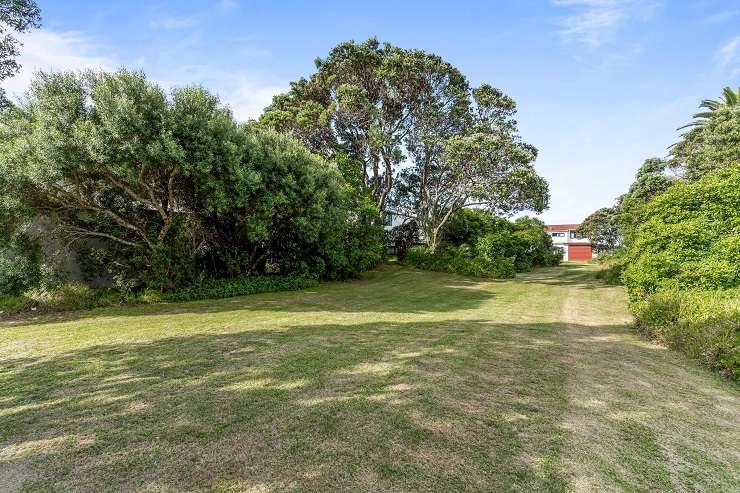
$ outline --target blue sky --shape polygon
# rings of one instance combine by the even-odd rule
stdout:
[[[202,84],[218,93],[241,120],[257,116],[273,95],[285,89],[290,81],[311,73],[315,57],[323,57],[332,46],[347,39],[363,40],[370,36],[407,48],[419,48],[438,53],[463,71],[473,84],[488,82],[504,90],[518,101],[521,136],[541,151],[535,167],[551,183],[551,208],[540,217],[549,222],[576,222],[625,191],[642,159],[663,155],[677,137],[675,128],[689,121],[701,99],[717,97],[724,85],[740,86],[740,0],[530,0],[449,2],[409,1],[340,2],[216,0],[210,1],[108,1],[40,0],[44,28],[24,37],[23,72],[3,85],[12,92],[22,91],[35,69],[139,68],[164,86]]]

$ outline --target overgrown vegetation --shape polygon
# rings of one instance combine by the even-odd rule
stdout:
[[[682,351],[729,378],[740,384],[740,289],[735,288],[731,290],[664,290],[647,296],[632,303],[638,329],[647,335],[674,349]]]
[[[443,245],[437,252],[431,253],[426,246],[416,246],[409,249],[405,259],[406,263],[420,269],[434,271],[451,273],[475,277],[487,277],[501,279],[514,277],[516,272],[514,258],[497,257],[488,258],[478,255],[467,246]]]
[[[446,225],[443,234],[443,246],[433,253],[430,248],[418,246],[411,249],[406,257],[406,261],[417,268],[483,277],[502,278],[514,277],[516,272],[527,272],[536,266],[555,266],[561,261],[561,253],[553,247],[551,237],[545,232],[543,223],[539,220],[526,217],[520,218],[512,222],[504,218],[496,217],[480,209],[463,209],[454,214]]]
[[[722,99],[704,101],[701,106],[709,111],[696,114],[689,131],[671,148],[668,160],[653,158],[645,161],[628,192],[618,199],[615,207],[598,211],[593,217],[598,226],[590,229],[596,232],[611,231],[615,221],[624,244],[603,259],[605,268],[599,275],[612,283],[617,277],[626,287],[638,327],[646,334],[705,363],[709,367],[737,380],[740,370],[740,322],[736,308],[740,305],[740,149],[740,107],[737,92],[725,87]]]
[[[312,153],[294,139],[260,127],[239,125],[217,97],[200,87],[178,88],[168,95],[142,74],[120,70],[114,73],[40,73],[33,82],[25,100],[3,111],[0,144],[0,221],[7,234],[0,248],[0,294],[16,294],[36,288],[50,294],[54,285],[64,281],[63,272],[53,272],[55,256],[76,259],[85,280],[105,279],[126,296],[146,290],[171,291],[208,280],[271,274],[329,279],[345,279],[377,265],[383,255],[383,230],[376,224],[378,213],[367,192],[343,175],[336,160],[330,162]],[[46,279],[40,279],[40,264],[47,266]]]

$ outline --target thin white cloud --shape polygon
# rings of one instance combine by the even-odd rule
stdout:
[[[258,118],[262,112],[272,101],[273,96],[286,91],[287,87],[273,81],[270,77],[258,75],[244,70],[236,71],[226,71],[210,65],[182,65],[167,73],[167,79],[155,79],[161,86],[167,88],[197,84],[201,85],[219,96],[222,102],[230,107],[236,119],[240,121],[245,121]]]
[[[168,17],[151,22],[151,27],[155,29],[170,30],[188,29],[196,26],[199,22],[197,18],[192,16],[190,17]]]
[[[79,32],[57,32],[44,29],[30,31],[20,36],[20,40],[23,44],[18,60],[22,67],[19,73],[13,77],[3,81],[2,86],[9,94],[18,96],[25,92],[35,73],[40,70],[47,71],[81,70],[90,68],[95,69],[110,70],[115,68],[116,64],[110,56],[103,55],[101,46]]]
[[[232,89],[222,93],[226,103],[229,104],[237,120],[245,121],[249,119],[255,119],[259,117],[264,109],[272,102],[272,97],[287,90],[287,88],[274,84],[266,83],[246,73],[237,74],[230,83],[233,87]]]
[[[613,39],[618,29],[631,20],[648,18],[660,3],[653,0],[552,0],[553,5],[570,10],[569,14],[559,20],[561,35],[566,39],[585,44],[593,48],[597,48]]]
[[[173,52],[170,63],[165,63],[160,59],[150,60],[146,57],[133,58],[130,64],[131,68],[142,69],[165,89],[192,84],[200,84],[221,97],[222,101],[230,106],[236,118],[242,121],[259,117],[263,109],[270,104],[274,95],[286,91],[287,87],[268,74],[259,74],[244,70],[232,71],[211,65],[185,64],[180,54],[187,49],[186,45]],[[46,29],[38,29],[22,35],[21,55],[18,59],[22,66],[21,70],[15,77],[2,81],[2,86],[10,96],[21,96],[26,90],[35,73],[40,70],[47,71],[82,70],[87,69],[114,70],[124,63],[109,53],[102,44],[79,32],[57,32]],[[255,53],[263,53],[255,49]]]
[[[740,35],[736,35],[729,39],[717,52],[716,56],[720,70],[725,71],[730,71],[731,77],[740,74]]]
[[[227,10],[235,8],[239,5],[237,0],[222,0],[219,2],[221,7],[222,8]]]
[[[709,15],[702,20],[706,23],[719,23],[727,21],[736,17],[740,15],[740,10],[729,10],[725,11],[722,11]]]

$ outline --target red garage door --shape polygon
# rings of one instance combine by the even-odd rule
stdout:
[[[584,245],[568,244],[568,261],[587,261],[592,259],[592,254],[591,245]]]

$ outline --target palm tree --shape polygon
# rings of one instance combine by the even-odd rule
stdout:
[[[704,111],[693,115],[694,121],[679,128],[679,130],[691,127],[702,127],[710,120],[713,113],[722,108],[740,106],[740,88],[739,86],[737,92],[727,85],[723,90],[721,98],[714,100],[703,100],[699,107],[707,109],[709,111]]]

